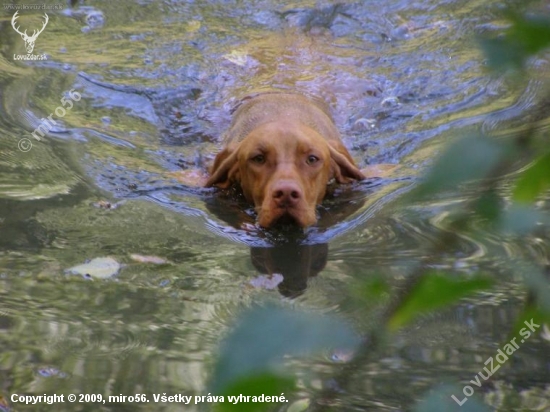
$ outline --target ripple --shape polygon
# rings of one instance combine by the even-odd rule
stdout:
[[[494,111],[487,115],[482,125],[483,132],[488,133],[493,132],[497,130],[506,128],[508,131],[512,128],[521,127],[526,127],[526,125],[541,119],[547,119],[546,108],[537,104],[541,91],[544,89],[542,80],[531,79],[528,83],[524,91],[512,105],[498,111]],[[533,110],[533,108],[538,108],[538,110]]]
[[[150,346],[150,340],[145,332],[136,333],[126,328],[121,324],[112,323],[110,328],[94,333],[92,329],[83,329],[71,331],[70,335],[60,336],[54,340],[50,340],[44,348],[46,352],[53,354],[59,354],[61,353],[70,358],[100,358],[123,359],[133,352]]]

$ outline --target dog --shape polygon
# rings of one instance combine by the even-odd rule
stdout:
[[[344,144],[325,103],[292,93],[264,93],[249,99],[236,110],[231,124],[223,139],[225,147],[216,156],[205,186],[226,189],[234,185],[239,185],[247,201],[255,206],[259,226],[270,229],[279,223],[293,224],[305,229],[317,222],[316,209],[327,193],[327,185],[333,181],[344,184],[365,179],[365,175],[357,166]]]

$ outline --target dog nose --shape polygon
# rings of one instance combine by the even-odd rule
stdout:
[[[278,207],[286,207],[293,206],[297,205],[303,196],[300,187],[295,183],[291,181],[280,181],[274,186],[272,193],[272,197]]]

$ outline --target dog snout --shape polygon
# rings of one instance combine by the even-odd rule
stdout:
[[[298,184],[292,181],[278,181],[274,186],[272,190],[272,198],[278,207],[293,207],[297,205],[303,198],[303,194],[301,189]]]

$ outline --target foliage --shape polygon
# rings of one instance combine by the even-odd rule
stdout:
[[[490,278],[479,276],[474,277],[470,279],[466,279],[459,277],[453,277],[447,274],[434,272],[426,272],[410,291],[405,298],[402,299],[389,321],[388,326],[390,330],[396,330],[409,322],[421,314],[451,305],[461,298],[469,295],[476,291],[491,287],[492,281]]]
[[[547,152],[534,160],[532,166],[522,173],[516,184],[513,194],[513,199],[517,202],[525,203],[529,204],[537,199],[538,195],[550,187],[550,152]]]
[[[484,38],[480,40],[481,46],[488,60],[489,66],[495,70],[503,70],[511,68],[517,69],[523,68],[527,60],[533,55],[544,49],[550,45],[550,16],[533,15],[529,16],[524,16],[520,13],[509,10],[506,14],[511,24],[504,34],[497,37],[489,38]]]
[[[351,350],[358,343],[358,339],[350,327],[342,320],[336,318],[300,311],[295,311],[275,306],[267,306],[249,310],[241,316],[240,322],[226,339],[220,353],[211,387],[212,391],[216,393],[226,392],[231,385],[256,374],[263,374],[269,372],[287,355],[302,355],[307,354],[331,347],[346,347]]]

